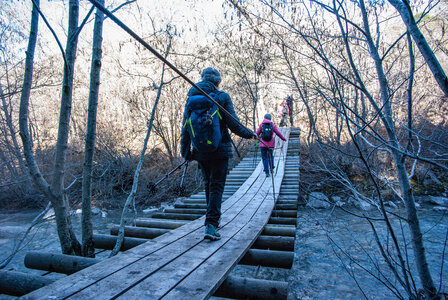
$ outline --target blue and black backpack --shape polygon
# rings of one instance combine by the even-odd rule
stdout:
[[[264,141],[268,142],[272,140],[273,134],[273,126],[271,122],[267,123],[263,123],[261,133],[261,137]]]
[[[193,148],[199,152],[212,152],[217,150],[221,142],[222,136],[220,125],[220,121],[222,118],[220,114],[218,106],[203,95],[195,95],[188,98],[186,108],[188,112],[187,120],[183,126],[186,127],[191,139]],[[218,93],[211,93],[208,95],[215,99],[219,95],[219,91]]]

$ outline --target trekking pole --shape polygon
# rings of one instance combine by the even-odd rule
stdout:
[[[189,162],[187,159],[185,166],[181,180],[180,184],[179,191],[178,195],[181,196],[183,196],[184,192],[184,188],[183,187],[184,181],[186,174]]]
[[[253,161],[253,167],[255,168],[256,165],[255,165],[257,161],[259,148],[259,146],[256,142],[254,143],[255,155]]]
[[[121,21],[111,12],[102,5],[95,0],[89,0],[93,5],[101,11],[120,27],[135,39],[158,58],[158,59],[162,61],[176,73],[196,89],[209,100],[213,103],[223,112],[230,118],[235,122],[243,127],[258,139],[261,143],[265,144],[256,134],[245,126],[236,118],[231,114],[221,105],[191,80],[164,57],[153,48],[139,36],[128,27]]]
[[[150,193],[154,193],[155,191],[156,186],[158,185],[166,179],[173,173],[180,168],[185,164],[188,163],[188,160],[186,160],[180,164],[171,171],[168,173],[161,179],[155,183],[149,183],[147,187],[148,187]]]
[[[238,157],[241,158],[241,156],[235,144],[231,138],[231,142]]]
[[[274,200],[275,203],[275,183],[274,178],[273,157],[273,149],[272,151],[269,147],[268,150],[269,166],[270,170],[272,183],[273,196]]]

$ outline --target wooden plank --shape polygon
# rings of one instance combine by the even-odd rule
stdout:
[[[268,194],[257,211],[248,223],[240,230],[222,247],[211,257],[204,262],[177,286],[164,296],[164,299],[205,299],[212,295],[226,277],[231,270],[238,262],[250,247],[255,239],[261,232],[269,217],[271,211],[274,205],[274,201],[272,194]]]
[[[221,240],[214,242],[204,241],[191,249],[186,253],[169,264],[157,272],[150,276],[127,292],[121,295],[122,299],[135,298],[139,296],[144,298],[149,297],[157,298],[161,297],[172,288],[183,278],[189,274],[199,266],[208,258],[223,247],[227,243],[232,240],[239,231],[250,222],[252,218],[259,210],[260,205],[262,204],[270,188],[269,184],[264,183],[260,190],[249,194],[250,202],[232,222],[219,230],[222,236]]]
[[[225,279],[229,273],[252,243],[254,234],[259,234],[259,225],[250,223],[240,231],[218,252],[210,259],[204,263],[185,279],[167,294],[162,299],[205,299],[211,296]]]
[[[285,156],[277,157],[277,170],[274,182],[275,190],[273,194],[268,193],[256,214],[254,214],[252,220],[245,225],[241,230],[237,232],[233,238],[203,263],[186,278],[180,282],[177,286],[164,296],[163,299],[205,299],[211,296],[225,279],[231,270],[243,256],[253,243],[262,231],[268,220],[275,203],[280,188],[280,184],[283,177],[285,165]]]
[[[191,233],[159,250],[154,252],[140,260],[137,264],[131,264],[98,282],[86,288],[72,296],[71,298],[76,299],[94,298],[97,299],[109,299],[115,297],[125,290],[129,289],[174,260],[183,255],[191,249],[203,241],[203,225]],[[224,228],[241,212],[244,207],[251,204],[250,200],[242,198],[223,215],[221,222]],[[263,180],[257,180],[256,184],[253,185],[249,193],[254,195],[258,193],[260,188],[263,188]]]

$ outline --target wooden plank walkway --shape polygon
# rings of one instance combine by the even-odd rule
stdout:
[[[273,179],[264,175],[261,161],[253,173],[235,193],[223,203],[220,230],[221,240],[212,242],[203,239],[204,229],[204,216],[132,249],[124,252],[24,296],[23,299],[116,299],[205,299],[211,296],[261,233],[268,221],[278,196],[285,169],[286,152],[289,145],[276,138],[277,145],[283,146],[276,149],[275,162],[276,166]],[[281,128],[283,135],[288,138],[290,132],[288,128]],[[275,189],[273,194],[273,184]]]

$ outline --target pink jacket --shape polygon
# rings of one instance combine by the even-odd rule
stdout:
[[[286,141],[285,137],[283,136],[277,128],[275,124],[270,120],[266,119],[263,120],[263,121],[256,132],[257,136],[260,136],[263,124],[266,123],[272,123],[273,127],[273,132],[284,141]],[[265,141],[262,139],[260,140],[264,142],[262,144],[260,141],[260,147],[265,147],[274,148],[275,146],[275,139],[274,137],[270,140],[272,141]]]

